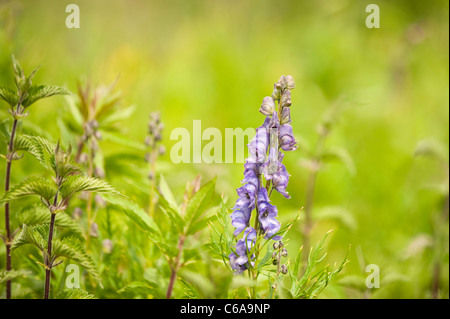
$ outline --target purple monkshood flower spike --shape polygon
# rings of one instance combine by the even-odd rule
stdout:
[[[284,155],[280,150],[287,151],[292,151],[297,149],[296,143],[291,125],[290,108],[292,102],[289,90],[294,88],[295,84],[291,76],[282,76],[274,86],[274,90],[271,97],[265,97],[259,111],[266,116],[263,125],[256,129],[256,135],[247,146],[250,154],[244,165],[244,178],[241,182],[242,186],[237,189],[238,198],[231,214],[232,225],[235,227],[234,236],[238,236],[244,231],[243,237],[237,241],[235,251],[229,255],[230,264],[235,273],[239,274],[248,269],[250,265],[255,265],[255,254],[249,256],[251,249],[256,243],[257,236],[263,234],[265,239],[282,240],[281,236],[276,235],[279,231],[281,226],[277,219],[278,211],[276,207],[270,203],[268,190],[271,186],[270,192],[274,189],[285,197],[290,198],[286,190],[290,176],[282,162]],[[257,212],[255,223],[259,229],[250,228],[251,215],[255,208]],[[276,110],[275,105],[277,100],[280,116]],[[266,184],[262,185],[264,176]]]

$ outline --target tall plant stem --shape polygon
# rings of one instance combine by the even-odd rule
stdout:
[[[11,271],[11,244],[12,240],[10,228],[10,205],[8,201],[5,205],[5,224],[6,236],[5,240],[6,250],[6,271]],[[10,187],[11,168],[12,164],[12,160],[11,156],[14,148],[14,140],[16,132],[18,120],[14,119],[9,143],[8,148],[7,161],[5,179],[5,193],[9,191]],[[11,280],[6,281],[6,298],[11,300]]]
[[[156,163],[157,153],[158,152],[153,149],[152,148],[150,162],[151,162],[150,171],[151,169],[151,174],[152,178],[150,183],[150,187],[149,208],[149,215],[153,218],[155,206],[155,190],[156,184],[155,186],[156,176]]]
[[[51,257],[52,255],[52,244],[54,229],[55,220],[56,216],[56,212],[52,210],[51,211],[51,216],[49,234],[47,246],[47,254],[45,258],[44,257],[44,261],[46,268],[46,273],[45,284],[44,299],[49,299],[50,286],[51,274],[52,265],[53,261]],[[56,209],[58,198],[59,193],[59,189],[61,185],[61,181],[59,181],[58,184],[58,189],[55,195],[53,204],[53,208]],[[58,181],[58,176],[57,179]]]
[[[184,243],[186,238],[186,234],[182,234],[179,239],[177,248],[178,250],[178,254],[175,260],[174,264],[171,268],[171,275],[166,295],[166,299],[170,299],[172,294],[175,281],[177,273],[180,267],[180,261],[182,254]]]
[[[321,162],[322,153],[326,138],[328,134],[328,131],[323,131],[320,135],[318,140],[315,154],[312,159],[311,170],[307,180],[305,204],[305,222],[304,226],[302,230],[303,240],[303,245],[305,253],[306,254],[302,254],[302,260],[305,264],[308,259],[310,248],[311,250],[311,241],[310,239],[313,226],[313,221],[312,214],[316,184],[318,172],[320,168]]]
[[[49,299],[50,286],[51,274],[52,262],[51,258],[52,250],[52,244],[54,228],[56,213],[52,213],[51,216],[49,235],[48,240],[47,251],[47,255],[45,259],[46,270],[45,285],[44,299]]]

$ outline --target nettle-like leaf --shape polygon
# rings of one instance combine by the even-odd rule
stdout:
[[[49,233],[49,224],[46,224],[30,226],[24,224],[21,231],[18,236],[16,236],[11,247],[11,250],[14,250],[22,246],[31,244],[38,248],[42,252],[47,249],[47,241]]]
[[[22,103],[23,107],[28,107],[37,101],[41,99],[57,95],[66,95],[70,94],[70,92],[64,88],[56,86],[44,85],[39,85],[37,86],[31,86],[28,91],[28,95],[27,96]]]
[[[0,87],[0,100],[2,100],[9,104],[10,107],[13,107],[17,105],[19,101],[19,97],[16,91],[12,89],[4,87]]]
[[[94,295],[90,294],[86,291],[81,289],[65,289],[57,294],[54,299],[95,299]]]
[[[83,244],[78,238],[74,237],[66,237],[62,239],[57,239],[53,241],[52,254],[52,259],[61,258],[66,258],[70,259],[85,268],[88,272],[95,280],[100,281],[100,277],[96,267],[92,259],[86,252]]]
[[[19,184],[14,187],[0,198],[0,205],[23,197],[35,195],[39,196],[48,202],[55,196],[56,192],[56,185],[52,182],[44,178],[40,177],[32,177],[27,178]]]
[[[119,195],[123,196],[116,190],[106,182],[102,180],[82,175],[69,175],[65,180],[62,186],[61,185],[60,193],[63,199],[66,199],[71,197],[76,193],[84,191],[103,193],[115,195]]]
[[[25,224],[29,226],[44,224],[48,224],[50,221],[50,213],[47,207],[39,204],[35,204],[26,207],[20,210],[17,214],[17,219],[20,225]],[[55,221],[55,226],[62,228],[72,234],[82,238],[83,231],[78,223],[73,220],[70,216],[63,212],[59,212],[61,213],[56,214]]]
[[[10,270],[8,271],[4,269],[0,270],[0,284],[11,280],[20,277],[25,277],[31,273],[30,271],[24,270]]]

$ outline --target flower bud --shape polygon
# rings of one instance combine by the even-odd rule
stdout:
[[[281,252],[281,254],[283,257],[287,257],[288,255],[288,250],[285,248],[283,248]]]
[[[282,241],[277,242],[279,243],[279,248],[283,248],[284,247],[284,243],[283,245]]]
[[[72,214],[72,218],[76,220],[80,219],[82,217],[83,213],[82,209],[80,207],[76,207],[73,212]]]
[[[277,250],[280,248],[279,242],[275,242],[273,245],[273,247],[276,251]]]
[[[278,265],[278,259],[273,259],[272,264],[274,265]]]
[[[101,140],[102,139],[102,135],[100,131],[96,130],[94,133],[94,137],[98,140]]]
[[[97,194],[94,199],[97,205],[101,208],[105,207],[107,203],[106,202],[101,196]]]
[[[291,98],[291,94],[290,90],[286,90],[283,94],[281,98],[281,102],[280,102],[282,107],[290,107],[292,103]]]
[[[295,82],[292,76],[291,75],[287,75],[289,76],[286,76],[287,89],[291,90],[295,88]]]
[[[272,259],[276,259],[277,257],[278,251],[274,251],[272,255]]]
[[[90,228],[90,232],[89,230],[90,236],[94,237],[98,237],[98,225],[97,223],[93,223]]]
[[[148,179],[153,180],[155,178],[155,174],[153,172],[149,172],[148,177],[147,175]]]
[[[103,250],[105,253],[110,254],[112,252],[113,248],[113,243],[110,239],[107,239],[103,240],[102,244]]]
[[[275,103],[273,98],[267,96],[267,97],[264,98],[261,106],[259,110],[262,114],[268,116],[272,116],[273,113],[275,109]]]
[[[159,147],[158,151],[159,155],[164,155],[166,151],[165,147],[162,145],[160,146]]]
[[[105,177],[105,173],[104,170],[99,167],[96,167],[94,170],[94,172],[95,176],[99,178],[103,178]]]
[[[276,100],[280,99],[280,97],[281,91],[279,86],[277,86],[277,82],[275,85],[274,83],[274,87],[272,95],[271,94],[272,99]]]
[[[281,115],[280,123],[281,125],[285,124],[289,124],[293,122],[292,121],[290,115],[290,108],[288,107],[284,107],[286,108],[283,108]]]
[[[280,88],[281,90],[285,90],[287,87],[287,81],[285,76],[283,75],[282,75],[277,83],[277,84]]]
[[[288,270],[286,265],[282,264],[284,265],[281,265],[281,273],[286,274],[287,274]]]

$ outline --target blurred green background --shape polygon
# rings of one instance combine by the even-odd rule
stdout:
[[[344,165],[328,164],[318,175],[313,214],[336,206],[343,213],[317,219],[312,238],[316,242],[328,229],[334,229],[328,248],[330,262],[341,261],[351,243],[350,261],[338,280],[320,296],[326,298],[432,298],[436,264],[440,264],[438,297],[448,298],[448,220],[448,165],[449,121],[449,33],[448,1],[206,1],[29,1],[0,1],[0,85],[12,86],[11,53],[16,56],[27,72],[41,64],[35,82],[62,85],[75,92],[77,79],[87,78],[94,84],[110,84],[118,77],[116,88],[122,92],[124,105],[136,105],[135,115],[123,122],[124,134],[130,139],[143,143],[149,112],[160,111],[165,126],[163,143],[169,151],[174,142],[169,140],[170,130],[182,126],[192,132],[192,120],[201,119],[203,128],[215,127],[223,131],[227,128],[260,126],[264,118],[258,111],[263,97],[271,94],[273,85],[282,74],[292,74],[296,82],[291,110],[294,132],[299,142],[299,150],[286,154],[284,162],[291,176],[288,190],[293,199],[287,200],[275,193],[273,201],[279,208],[281,222],[292,218],[304,204],[308,171],[302,164],[308,146],[313,148],[317,140],[317,126],[330,106],[342,100],[346,106],[326,145],[346,148],[353,160],[355,174],[350,174]],[[217,192],[228,196],[230,205],[234,202],[243,172],[243,164],[172,164],[166,154],[160,168],[180,199],[185,183],[200,172],[206,181],[217,175]],[[27,121],[42,127],[55,140],[61,135],[56,118],[64,110],[65,98],[58,97],[36,103]],[[381,288],[366,291],[354,283],[368,275],[365,271],[366,263],[380,266]],[[70,3],[79,4],[81,14],[81,29],[67,29],[65,6]],[[365,6],[375,2],[380,8],[381,25],[380,29],[367,29]],[[290,250],[300,246],[303,216],[290,235]],[[21,173],[14,176],[12,184],[37,171],[22,162]],[[441,156],[414,156],[418,146],[438,152]],[[126,147],[106,144],[105,153],[126,152]],[[133,197],[119,179],[112,183]],[[4,165],[0,165],[0,176],[4,176]]]

